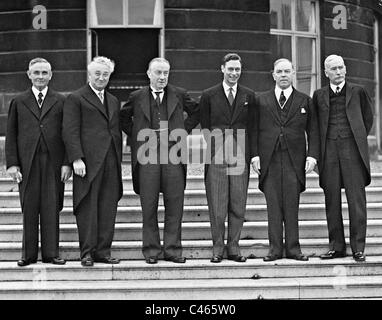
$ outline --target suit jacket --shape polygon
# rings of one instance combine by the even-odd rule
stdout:
[[[264,178],[266,177],[272,156],[281,134],[285,139],[288,151],[295,171],[301,186],[300,192],[305,191],[305,164],[307,156],[314,157],[318,162],[319,152],[319,139],[317,119],[317,115],[311,98],[303,93],[293,89],[293,95],[288,99],[292,99],[290,107],[285,123],[282,124],[280,115],[277,108],[280,108],[275,97],[274,88],[258,97],[258,106],[259,110],[258,125],[258,156],[260,156],[261,173],[259,179],[259,188],[263,191]]]
[[[108,112],[98,97],[88,84],[69,95],[65,101],[63,121],[63,137],[68,155],[68,159],[70,163],[78,159],[82,159],[86,165],[86,175],[83,179],[74,174],[73,192],[74,212],[81,201],[88,192],[92,182],[98,173],[103,163],[110,146],[110,144],[114,145],[119,165],[122,160],[122,140],[119,119],[119,110],[120,108],[118,99],[105,90],[104,96],[107,102],[108,108]],[[119,198],[122,197],[121,165],[117,168],[120,180],[115,182],[120,188]]]
[[[120,113],[122,130],[130,137],[132,161],[132,174],[134,191],[139,194],[139,177],[138,173],[139,165],[137,152],[142,145],[146,143],[145,141],[137,141],[137,134],[143,129],[149,129],[151,125],[150,104],[150,87],[146,86],[141,89],[135,91],[131,93],[127,102],[122,108]],[[169,134],[176,129],[184,129],[189,133],[198,123],[198,104],[192,99],[191,99],[185,90],[168,84],[165,90],[167,95],[167,106],[168,126]],[[184,189],[186,185],[186,177],[187,169],[186,164],[183,164],[185,182]],[[184,112],[189,116],[184,120]]]
[[[20,198],[22,209],[24,205],[25,188],[28,182],[33,159],[41,137],[43,138],[48,149],[50,159],[55,172],[56,183],[58,192],[59,206],[60,211],[63,205],[63,199],[64,185],[61,181],[61,167],[64,165],[69,165],[66,158],[65,149],[61,134],[61,130],[63,114],[63,109],[65,97],[49,88],[43,103],[40,116],[39,107],[31,88],[16,97],[11,101],[9,108],[6,141],[5,145],[6,163],[7,168],[14,166],[19,166],[24,179],[20,184]]]
[[[203,91],[199,104],[200,112],[200,121],[202,129],[207,129],[211,132],[215,129],[220,129],[223,133],[223,143],[225,140],[224,130],[229,129],[233,129],[234,138],[236,139],[237,129],[245,129],[245,159],[248,164],[256,152],[257,148],[257,141],[256,137],[257,133],[256,124],[257,126],[256,116],[257,110],[256,103],[255,92],[247,87],[238,84],[233,111],[231,112],[229,103],[224,91],[223,85],[220,83],[212,87]],[[214,141],[208,141],[211,139],[206,139],[207,143],[211,142],[210,150],[211,152],[211,158],[213,158],[217,152]],[[205,178],[209,167],[206,163],[205,170]]]
[[[346,103],[346,114],[357,146],[367,172],[366,186],[371,183],[369,152],[367,138],[373,124],[373,116],[371,99],[365,90],[360,86],[346,82],[346,95],[345,99]],[[328,85],[315,91],[313,97],[313,101],[318,113],[318,117],[320,140],[320,157],[318,163],[318,167],[320,172],[324,169],[325,165],[324,161],[326,145],[326,140],[329,118],[329,94],[330,86]],[[322,179],[320,182],[321,187],[324,187]]]

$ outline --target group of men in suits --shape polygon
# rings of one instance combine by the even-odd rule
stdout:
[[[121,162],[121,129],[128,135],[131,145],[133,186],[141,201],[143,223],[142,234],[142,252],[147,264],[155,264],[163,253],[165,260],[184,264],[186,260],[182,253],[181,230],[187,169],[182,152],[187,149],[185,136],[200,123],[207,145],[207,156],[205,170],[205,182],[213,245],[211,263],[219,263],[223,260],[225,249],[228,260],[244,263],[247,258],[241,254],[239,243],[245,216],[250,167],[259,175],[259,188],[265,195],[268,214],[269,253],[262,260],[273,261],[285,257],[306,262],[309,258],[300,251],[298,217],[300,195],[305,189],[306,174],[318,166],[321,186],[324,190],[329,237],[329,251],[320,258],[329,259],[346,256],[341,207],[341,188],[345,188],[349,209],[351,250],[356,261],[365,261],[366,215],[365,186],[371,183],[367,139],[373,120],[370,98],[362,87],[345,82],[346,68],[341,56],[331,55],[325,59],[325,73],[331,83],[315,92],[313,99],[291,86],[295,71],[291,61],[283,58],[274,62],[273,75],[276,87],[260,95],[239,83],[242,70],[242,61],[239,55],[231,53],[224,56],[221,65],[223,81],[203,91],[198,104],[190,97],[186,90],[169,84],[170,62],[162,57],[150,61],[147,72],[150,84],[132,93],[124,106],[120,109],[118,100],[105,90],[114,69],[114,63],[106,57],[95,57],[88,66],[88,84],[65,98],[47,87],[52,75],[50,63],[42,58],[33,59],[29,65],[28,75],[33,87],[14,99],[10,103],[6,142],[6,161],[9,175],[19,183],[21,205],[23,214],[23,235],[22,256],[17,265],[24,266],[37,262],[39,215],[41,230],[41,250],[43,262],[61,264],[66,262],[58,255],[59,213],[62,209],[64,184],[73,173],[73,209],[78,229],[82,266],[93,266],[94,262],[116,264],[120,261],[110,255],[118,202],[122,195]],[[165,209],[162,247],[158,224],[158,200],[162,192]],[[227,243],[225,244],[225,223],[228,219]]]

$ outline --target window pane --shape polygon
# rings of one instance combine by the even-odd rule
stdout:
[[[291,29],[291,0],[270,0],[270,4],[271,28],[292,30]]]
[[[315,39],[310,38],[296,37],[296,45],[297,59],[295,68],[297,72],[297,88],[302,91],[310,95],[311,95],[316,88],[316,77],[317,73],[316,60]]]
[[[275,35],[271,35],[271,47],[272,59],[272,63],[278,59],[282,58],[286,58],[292,61],[291,39],[291,37],[289,36]]]
[[[129,14],[128,15],[129,25],[136,24],[140,25],[138,24],[152,25],[154,21],[155,4],[156,0],[129,0],[128,10]]]
[[[297,31],[307,31],[314,32],[316,31],[315,12],[315,5],[314,1],[300,0],[297,1],[296,12],[296,27]]]
[[[106,1],[102,0],[95,0],[98,23],[100,25],[123,25],[123,5],[122,0],[110,0]]]

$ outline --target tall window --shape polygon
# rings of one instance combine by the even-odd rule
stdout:
[[[273,60],[274,61],[280,58],[287,58],[291,60],[296,70],[295,77],[292,84],[299,90],[311,96],[316,89],[320,86],[319,33],[319,9],[317,0],[270,0],[271,32],[271,49]]]

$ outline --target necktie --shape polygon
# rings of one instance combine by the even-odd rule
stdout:
[[[160,93],[162,92],[154,92],[156,95],[156,99],[155,100],[158,107],[159,107],[161,102],[160,99]]]
[[[38,102],[40,108],[43,102],[43,96],[42,92],[39,92],[38,97]]]
[[[283,91],[282,90],[280,95],[279,102],[279,103],[281,107],[282,109],[286,101],[286,98]]]
[[[228,100],[231,106],[233,105],[234,99],[233,92],[233,88],[229,88]]]
[[[336,89],[336,95],[339,95],[341,91],[339,86],[337,86]]]
[[[100,90],[98,94],[100,99],[103,105],[104,102],[104,97],[102,92]]]

